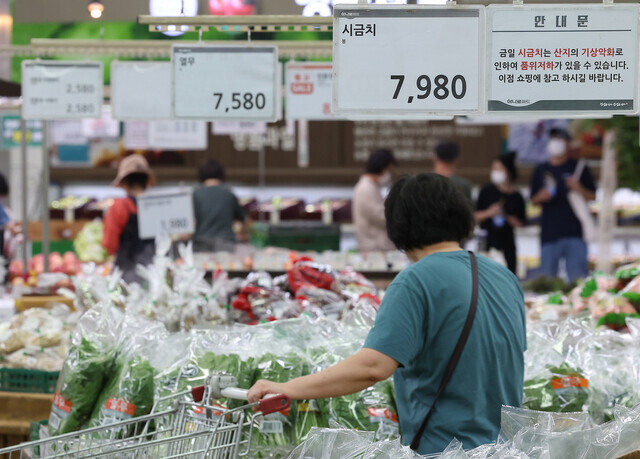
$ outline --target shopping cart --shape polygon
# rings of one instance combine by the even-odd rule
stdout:
[[[43,439],[0,450],[0,458],[112,458],[116,459],[141,458],[200,458],[231,459],[248,455],[254,426],[259,422],[261,416],[289,408],[290,400],[286,395],[269,396],[258,402],[231,409],[213,404],[214,400],[224,398],[247,401],[247,391],[236,388],[237,380],[233,376],[222,373],[214,373],[206,379],[205,385],[156,400],[151,414],[124,421],[115,422],[107,426],[87,429],[72,433]],[[258,411],[252,411],[256,406]]]

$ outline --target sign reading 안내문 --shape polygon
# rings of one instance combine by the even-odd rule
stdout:
[[[173,45],[173,104],[175,117],[210,120],[232,120],[275,121],[279,114],[280,104],[278,100],[280,96],[279,65],[277,48],[272,46],[195,46]]]
[[[31,60],[22,62],[22,87],[23,95],[22,118],[27,119],[40,119],[44,120],[98,118],[102,116],[103,90],[103,67],[101,62],[94,62],[36,61]]]
[[[334,89],[333,112],[343,115],[370,115],[374,114],[405,115],[429,114],[444,115],[477,113],[481,108],[480,73],[483,43],[484,8],[475,6],[454,7],[408,6],[364,6],[360,7],[336,5],[334,12]]]
[[[495,5],[487,8],[487,109],[489,113],[511,112],[584,114],[633,113],[637,111],[638,5],[566,5],[528,5],[519,7]]]

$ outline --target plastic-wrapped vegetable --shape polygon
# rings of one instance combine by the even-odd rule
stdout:
[[[558,367],[547,365],[547,371],[524,382],[524,389],[523,407],[533,410],[557,412],[575,412],[583,410],[589,399],[589,382],[581,370],[571,368],[568,364],[564,363]]]
[[[68,352],[59,378],[49,421],[50,435],[59,435],[80,429],[86,422],[90,416],[105,381],[112,369],[115,353],[115,337],[112,330],[116,330],[121,317],[113,307],[107,306],[95,308],[87,312],[80,320],[74,335],[72,345]]]

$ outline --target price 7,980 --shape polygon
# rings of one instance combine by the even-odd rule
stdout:
[[[426,75],[421,75],[416,79],[415,86],[418,92],[415,97],[420,100],[426,99],[431,95],[439,100],[445,100],[451,96],[455,99],[460,100],[466,95],[467,85],[465,78],[461,75],[456,75],[451,79],[445,75],[437,75],[432,81],[430,77]],[[405,80],[405,75],[390,75],[390,79],[397,82],[395,90],[393,94],[393,100],[397,100],[400,97]],[[414,100],[414,93],[407,97],[407,103],[411,104]]]
[[[260,110],[264,109],[266,105],[266,96],[262,93],[255,94],[251,93],[232,93],[231,98],[231,105],[223,104],[222,103],[225,98],[223,93],[215,93],[213,94],[216,99],[215,110],[224,109],[226,113],[232,110],[237,110],[242,109],[247,110],[251,110],[255,109]]]

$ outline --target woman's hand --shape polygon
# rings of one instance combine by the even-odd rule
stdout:
[[[287,395],[285,388],[285,384],[280,384],[265,380],[259,380],[251,387],[249,391],[247,396],[249,403],[255,403],[259,401],[266,395],[272,394],[273,395],[283,394]]]

